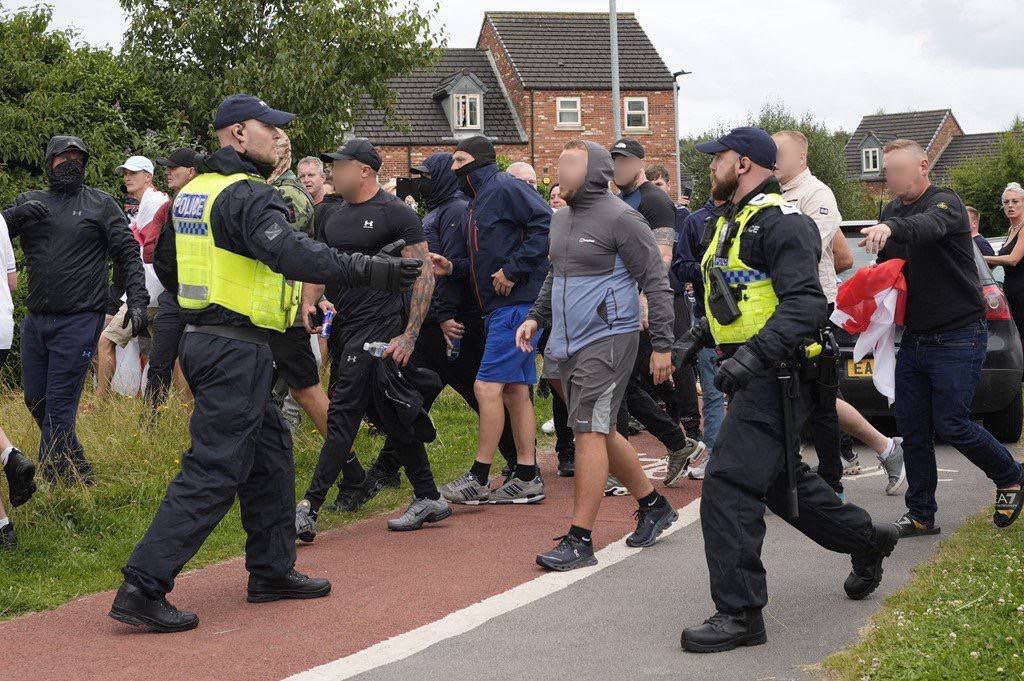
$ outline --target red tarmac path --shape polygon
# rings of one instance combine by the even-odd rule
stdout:
[[[526,582],[543,573],[534,563],[535,554],[551,547],[553,537],[565,531],[571,517],[572,480],[556,477],[552,453],[540,456],[549,497],[539,505],[522,506],[455,507],[455,514],[444,522],[410,533],[388,533],[383,515],[320,534],[312,545],[299,545],[297,569],[315,576],[331,578],[333,589],[330,597],[313,601],[252,604],[245,602],[246,573],[240,558],[181,575],[170,599],[178,607],[199,612],[200,626],[183,634],[147,634],[106,617],[114,592],[86,596],[53,610],[0,623],[0,676],[4,679],[125,679],[148,678],[229,679],[279,679],[356,652]],[[634,503],[629,497],[605,499],[594,538],[598,549],[632,532]],[[699,483],[687,481],[666,494],[677,509],[699,496]],[[664,449],[646,434],[632,440],[650,458],[663,456]]]

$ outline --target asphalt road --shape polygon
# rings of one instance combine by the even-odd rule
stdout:
[[[820,549],[777,517],[768,516],[764,555],[769,580],[770,602],[764,612],[769,639],[767,645],[711,655],[686,654],[679,647],[680,629],[703,620],[712,610],[699,521],[686,526],[651,549],[644,550],[563,589],[498,616],[465,633],[443,640],[413,655],[353,677],[361,681],[484,680],[567,678],[573,681],[619,679],[791,679],[816,678],[813,666],[832,652],[852,644],[885,595],[907,584],[911,569],[929,558],[940,540],[991,501],[992,486],[977,469],[949,447],[938,448],[940,479],[938,492],[941,535],[904,540],[885,564],[885,577],[878,591],[866,601],[848,601],[841,586],[850,569],[849,558]],[[895,521],[905,510],[902,496],[884,496],[882,475],[870,469],[846,482],[848,500],[867,509],[877,521]],[[872,453],[861,450],[861,463],[874,464]]]

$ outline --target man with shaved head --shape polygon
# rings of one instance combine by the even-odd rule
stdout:
[[[528,163],[524,162],[515,162],[508,167],[506,172],[515,177],[525,182],[536,190],[538,185],[536,171],[534,167]]]

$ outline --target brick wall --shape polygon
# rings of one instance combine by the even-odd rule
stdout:
[[[948,115],[944,121],[932,144],[928,150],[929,164],[934,165],[936,161],[952,140],[955,137],[962,136],[964,133],[952,115]]]

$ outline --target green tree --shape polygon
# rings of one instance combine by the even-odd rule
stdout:
[[[274,107],[298,114],[289,131],[296,157],[333,148],[358,116],[361,107],[370,102],[391,114],[395,95],[387,87],[388,79],[438,59],[443,36],[429,28],[437,7],[426,11],[389,0],[120,0],[130,22],[123,49],[125,59],[138,66],[161,91],[166,105],[179,112],[194,139],[208,140],[215,106],[227,95],[243,91],[261,97]]]
[[[840,212],[844,219],[859,219],[873,217],[877,210],[866,191],[857,182],[847,179],[845,172],[844,147],[850,135],[842,130],[831,130],[809,113],[798,119],[781,104],[770,102],[765,104],[757,115],[749,115],[745,124],[762,128],[771,134],[784,129],[799,130],[808,138],[808,164],[813,174],[830,187],[835,194]],[[700,142],[721,136],[728,132],[728,128],[721,124],[703,133],[680,140],[681,158],[684,169],[690,174],[694,182],[692,206],[699,206],[705,202],[710,194],[710,178],[708,168],[710,157],[697,151],[695,145]]]
[[[950,186],[960,195],[964,203],[976,207],[980,214],[981,232],[987,236],[1005,235],[1009,224],[1001,207],[1002,192],[1009,182],[1024,182],[1024,126],[1018,117],[1011,132],[1006,133],[994,154],[969,160],[952,170],[950,174]]]

